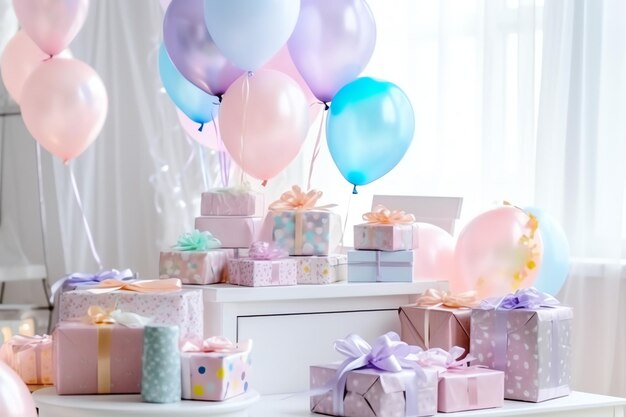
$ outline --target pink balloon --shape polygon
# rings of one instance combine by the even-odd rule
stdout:
[[[499,296],[512,292],[518,289],[532,286],[540,266],[543,251],[541,237],[538,230],[534,231],[531,218],[521,209],[511,206],[503,206],[483,213],[472,220],[463,228],[456,243],[455,254],[456,273],[449,286],[453,292],[476,289],[480,297]]]
[[[83,25],[88,11],[88,0],[13,0],[14,9],[22,28],[39,47],[44,52],[51,56],[58,54],[68,46],[75,37]]]
[[[32,136],[49,152],[66,162],[81,154],[96,138],[102,129],[108,109],[108,101],[106,89],[100,77],[89,65],[74,59],[55,58],[47,61],[38,66],[26,82],[22,91],[21,104],[22,113],[25,124]]]
[[[418,223],[418,236],[419,248],[414,250],[414,278],[417,280],[428,280],[432,279],[445,280],[450,280],[454,274],[454,254],[455,242],[453,236],[441,228],[432,224],[426,223]]]
[[[215,117],[211,122],[205,123],[202,131],[198,131],[199,124],[188,118],[181,110],[177,108],[177,115],[181,126],[187,135],[196,142],[205,147],[216,150],[223,150],[224,147],[219,138],[219,125]]]
[[[281,72],[270,70],[260,70],[252,76],[245,74],[234,82],[223,96],[219,115],[222,140],[234,161],[246,172],[252,176],[264,181],[275,176],[285,168],[297,155],[306,136],[308,125],[308,107],[306,98],[296,82]]]
[[[28,36],[24,31],[20,31],[13,36],[7,45],[2,55],[0,62],[0,69],[3,82],[14,101],[19,104],[22,89],[25,82],[37,66],[50,57],[38,48],[38,47]],[[58,56],[71,58],[73,56],[69,50],[65,50]]]
[[[0,416],[5,417],[37,417],[37,412],[35,404],[27,387],[18,375],[5,363],[0,360]]]

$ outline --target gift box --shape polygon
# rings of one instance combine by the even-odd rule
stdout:
[[[443,412],[453,412],[491,408],[502,407],[504,404],[504,373],[501,371],[484,368],[476,366],[465,367],[448,369],[446,372],[440,373],[439,377],[438,394],[438,411]]]
[[[417,249],[418,245],[418,227],[412,214],[407,214],[403,211],[390,210],[381,205],[377,205],[373,211],[364,214],[363,218],[368,223],[354,225],[354,245],[355,249],[368,250],[392,251]]]
[[[347,257],[348,259],[348,282],[412,282],[413,278],[413,250],[389,252],[360,250],[348,251]]]
[[[212,284],[226,281],[228,259],[234,257],[234,251],[231,249],[218,249],[207,251],[165,251],[160,253],[159,268],[160,278],[164,279],[171,278],[180,278],[183,283],[188,284]]]
[[[241,187],[235,187],[231,188],[225,188],[215,189],[202,193],[201,200],[201,216],[262,216],[264,212],[264,199],[263,195]]]
[[[293,259],[287,258],[271,260],[244,258],[238,259],[230,259],[228,264],[229,276],[229,283],[237,285],[254,287],[267,286],[297,285],[297,262]]]
[[[234,345],[224,338],[211,338],[198,345],[190,344],[185,345],[181,354],[182,368],[182,398],[191,400],[220,401],[228,399],[247,392],[249,388],[250,368],[250,352],[252,344],[248,341]]]
[[[523,289],[502,299],[482,302],[482,308],[473,310],[471,320],[471,353],[478,358],[476,363],[505,372],[505,398],[510,399],[537,402],[570,394],[570,326],[573,313],[571,308],[559,305],[557,300],[534,289]]]
[[[109,292],[99,293],[97,289],[68,291],[62,294],[59,309],[59,321],[65,321],[82,317],[90,306],[97,305],[107,309],[120,309],[126,312],[135,313],[152,318],[154,324],[179,325],[181,338],[203,338],[203,303],[201,290],[180,290],[165,292],[140,292],[132,290],[117,289]],[[157,280],[155,281],[138,281],[134,283],[159,283],[166,286],[168,282],[177,280]]]
[[[6,363],[18,374],[25,384],[34,385],[49,385],[53,383],[52,354],[52,341],[51,337],[47,335],[39,336],[30,336],[16,335],[4,343],[0,349],[0,359]]]
[[[142,358],[144,329],[140,328],[131,328],[116,324],[88,324],[80,322],[60,322],[53,335],[54,381],[57,394],[136,394],[141,392]]]
[[[330,255],[328,256],[306,256],[292,257],[297,263],[297,284],[327,284],[339,281],[343,281],[347,279],[347,255]]]
[[[203,216],[195,218],[195,229],[202,231],[208,231],[215,237],[220,240],[222,248],[248,248],[250,244],[258,239],[260,235],[263,222],[263,218],[254,216]]]

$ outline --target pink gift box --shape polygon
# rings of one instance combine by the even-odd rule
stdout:
[[[442,306],[429,308],[411,305],[400,307],[399,314],[401,329],[401,339],[410,345],[418,346],[426,350],[432,348],[441,348],[447,351],[454,346],[459,346],[469,353],[470,341],[470,327],[472,310],[468,308],[451,308]]]
[[[250,349],[240,352],[229,353],[209,352],[181,352],[182,376],[182,398],[191,400],[222,401],[244,393],[248,391],[251,362],[250,361]]]
[[[202,193],[201,202],[201,216],[263,216],[264,212],[264,198],[262,194],[250,191],[233,188],[227,189],[218,189],[212,190]]]
[[[255,241],[259,240],[263,223],[263,217],[247,216],[202,216],[195,219],[195,229],[202,231],[208,231],[216,238],[220,240],[223,248],[247,248]]]
[[[86,290],[75,290],[62,293],[60,301],[59,314],[59,321],[65,321],[84,317],[90,306],[96,305],[110,310],[118,309],[152,318],[152,324],[179,325],[181,338],[194,339],[203,337],[203,309],[202,290],[189,290],[185,289],[180,291],[164,293],[144,293],[122,290],[101,294],[94,294]]]
[[[52,339],[48,336],[24,336],[18,335],[3,344],[0,350],[0,359],[9,365],[20,377],[26,384],[37,385],[51,385],[53,381],[52,356]]]
[[[345,392],[342,396],[344,404],[344,417],[389,417],[404,416],[406,409],[405,395],[407,383],[417,384],[414,388],[417,397],[412,400],[416,402],[419,416],[429,416],[437,413],[438,382],[437,371],[429,368],[423,368],[427,379],[417,381],[412,378],[414,371],[406,370],[396,373],[367,368],[350,371],[347,376]],[[339,364],[330,364],[328,365],[310,367],[310,381],[312,390],[325,387],[334,377]],[[333,415],[333,403],[332,392],[324,394],[311,396],[310,403],[311,412]]]
[[[347,255],[329,255],[327,256],[297,256],[291,258],[297,261],[297,284],[328,284],[340,281],[345,281],[347,278]]]
[[[76,322],[60,322],[53,335],[54,383],[58,394],[136,394],[141,392],[143,342],[144,328],[130,328],[118,325],[95,325]]]
[[[388,251],[409,250],[418,248],[418,224],[385,224],[366,223],[354,225],[354,245],[355,249],[364,250],[375,250]]]
[[[207,251],[168,251],[160,253],[159,268],[160,278],[164,279],[171,278],[179,278],[184,284],[212,284],[226,281],[226,275],[228,259],[234,257],[234,250],[230,249],[218,249]]]
[[[504,372],[473,366],[468,368],[452,369],[440,374],[438,390],[439,391],[438,404],[438,411],[445,412],[453,412],[491,408],[502,407],[504,403]]]
[[[274,260],[259,260],[247,258],[229,259],[229,283],[237,285],[257,287],[264,286],[297,285],[297,261],[290,258],[286,258]]]

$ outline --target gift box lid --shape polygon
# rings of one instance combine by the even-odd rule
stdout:
[[[517,332],[533,321],[550,321],[571,320],[573,317],[573,310],[570,306],[557,305],[559,306],[543,307],[529,309],[497,310],[498,313],[506,312],[508,317],[507,320],[507,329],[508,333]],[[487,312],[488,315],[494,314],[495,317],[496,310],[487,310],[475,309],[474,312]],[[514,324],[516,327],[512,328]]]

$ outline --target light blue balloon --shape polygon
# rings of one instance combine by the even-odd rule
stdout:
[[[413,138],[414,130],[414,114],[410,101],[403,91],[393,83],[362,77],[344,86],[335,96],[330,106],[326,129],[327,140],[330,153],[335,163],[346,180],[355,186],[353,193],[356,193],[356,186],[368,184],[386,174],[398,164],[406,152]]]
[[[208,94],[187,80],[183,76],[176,68],[170,58],[163,44],[159,48],[159,56],[158,61],[160,77],[163,85],[167,93],[176,106],[192,120],[200,124],[199,130],[202,130],[203,124],[210,122],[218,112],[219,98]]]
[[[563,230],[557,221],[548,214],[540,209],[533,207],[525,208],[525,210],[537,217],[539,232],[541,236],[543,247],[543,255],[539,271],[533,286],[542,291],[554,295],[558,294],[568,276],[570,265],[569,243]]]

